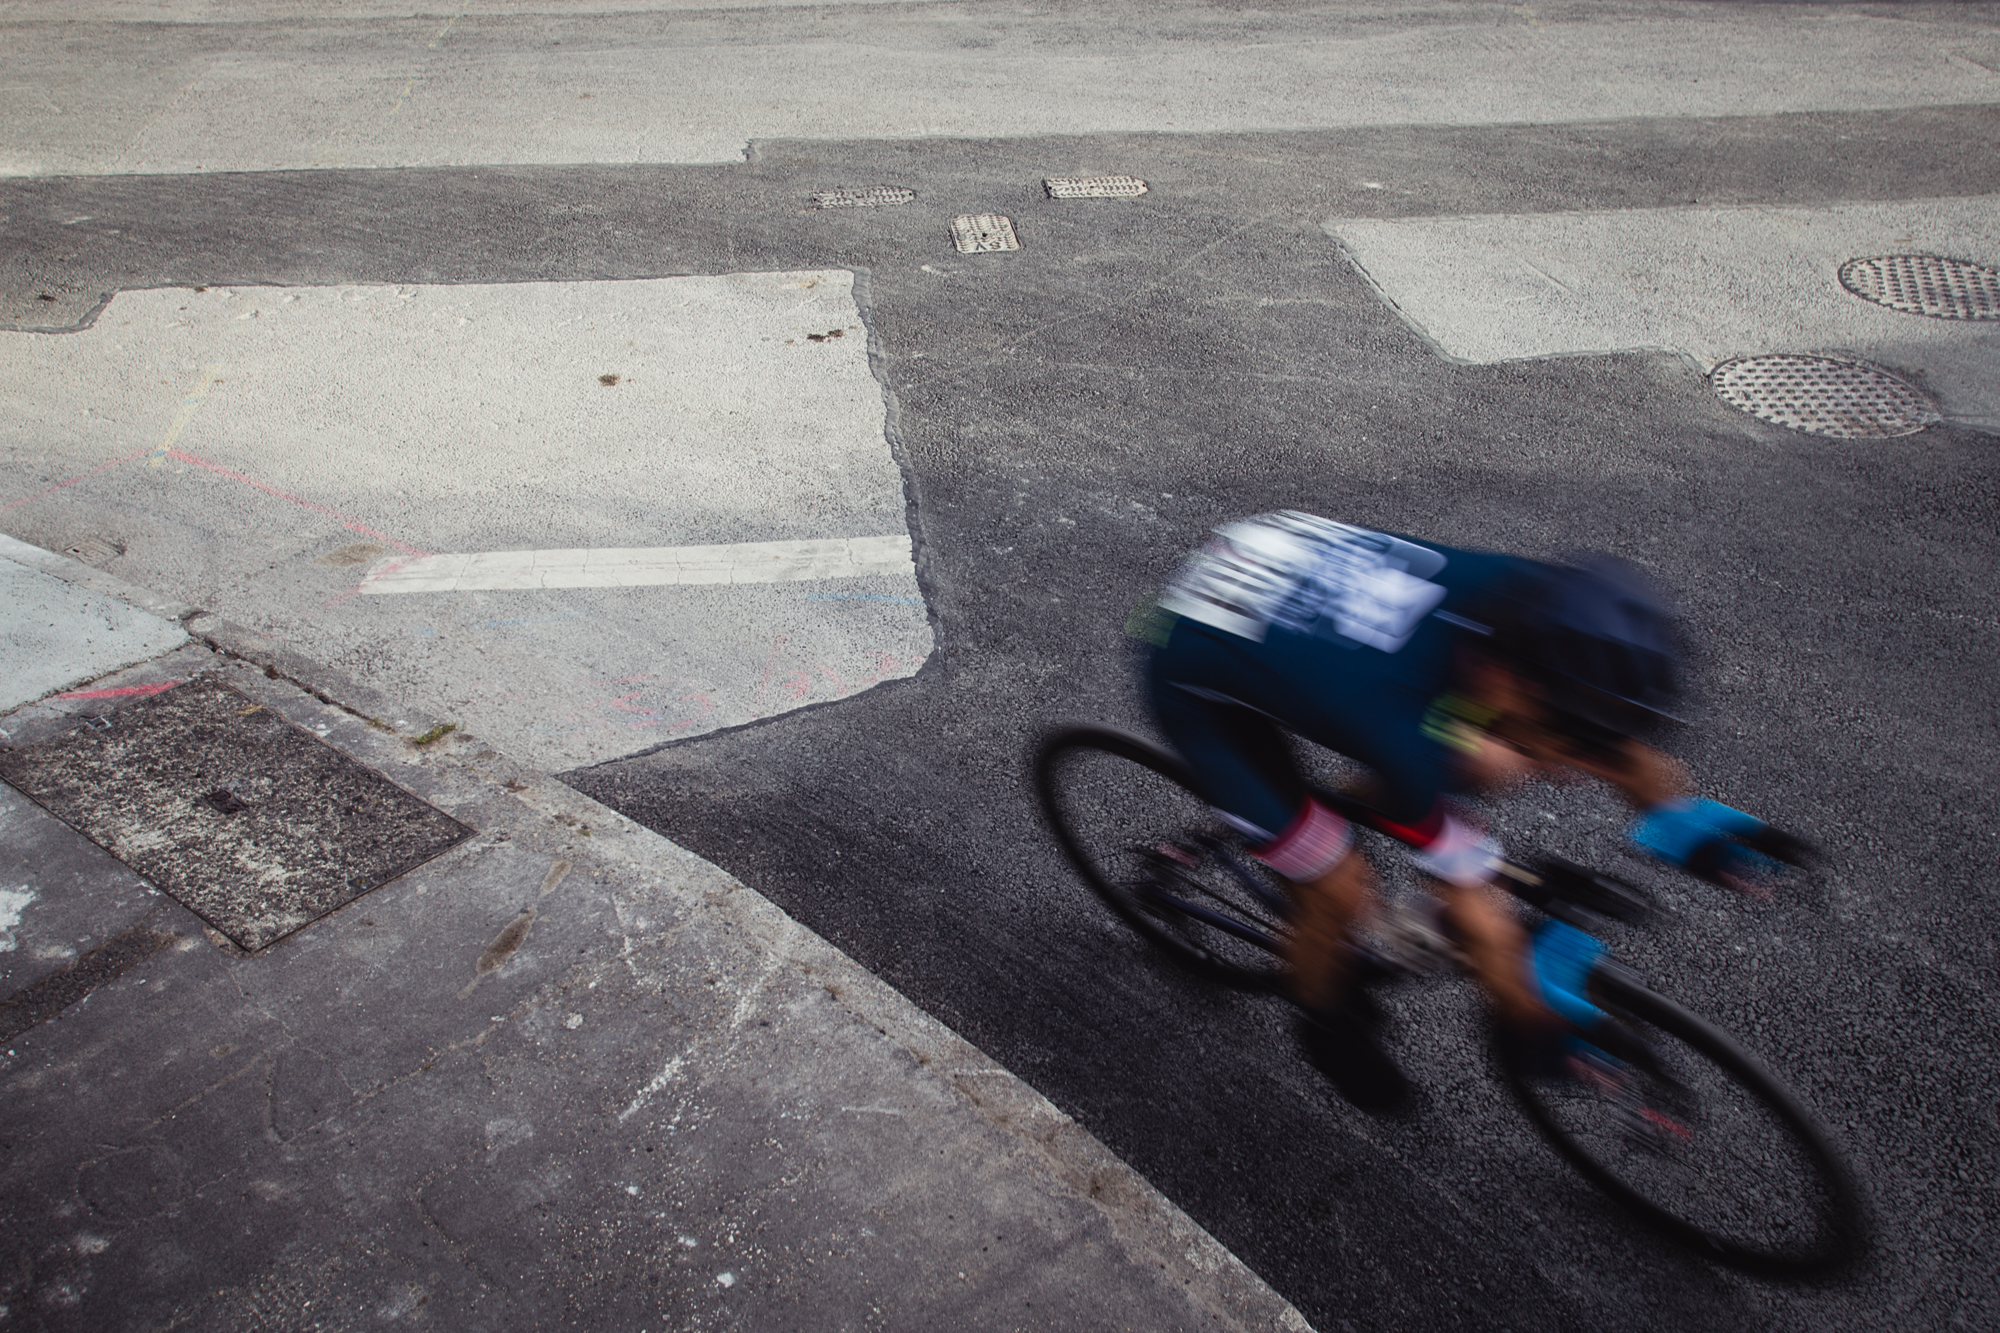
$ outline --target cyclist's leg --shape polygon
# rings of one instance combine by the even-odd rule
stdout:
[[[1528,935],[1501,890],[1488,886],[1458,885],[1432,880],[1429,887],[1444,901],[1448,921],[1476,978],[1486,990],[1503,1025],[1518,1032],[1533,1034],[1559,1029],[1559,1021],[1544,1003],[1533,978]]]
[[[1192,767],[1201,795],[1252,841],[1254,852],[1287,880],[1293,904],[1288,962],[1293,972],[1294,997],[1311,1012],[1332,1012],[1344,1002],[1342,964],[1348,929],[1370,900],[1374,877],[1365,859],[1351,849],[1351,832],[1341,817],[1309,797],[1282,729],[1270,716],[1240,701],[1228,691],[1244,689],[1263,669],[1254,647],[1193,630],[1174,635],[1166,648],[1155,650],[1147,675],[1147,696],[1164,734]]]
[[[1294,997],[1303,1008],[1315,1014],[1336,1012],[1347,1004],[1346,945],[1350,931],[1372,900],[1374,874],[1365,857],[1351,848],[1339,861],[1317,878],[1291,886],[1296,910],[1287,961],[1293,972]]]

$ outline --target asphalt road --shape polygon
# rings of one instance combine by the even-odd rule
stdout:
[[[870,253],[868,321],[891,392],[939,650],[918,677],[841,704],[567,775],[571,783],[728,867],[1019,1071],[1124,1154],[1323,1327],[1389,1327],[1978,1326],[1993,1308],[1985,1221],[1995,1156],[1988,906],[1972,872],[1991,847],[1990,730],[1993,438],[1949,427],[1866,446],[1805,437],[1734,414],[1679,357],[1640,354],[1469,367],[1440,361],[1379,301],[1316,225],[1332,213],[1558,209],[1724,200],[1747,203],[1922,194],[1896,167],[1992,179],[1993,114],[1970,110],[1912,116],[1628,125],[1602,131],[1487,130],[906,147],[844,159],[827,145],[767,145],[752,174],[802,169],[1015,211],[1025,249],[999,258],[940,259],[926,234]],[[1538,555],[1605,548],[1644,562],[1680,595],[1699,646],[1700,711],[1678,746],[1713,794],[1796,827],[1832,851],[1832,873],[1765,909],[1655,877],[1680,915],[1630,948],[1657,985],[1741,1032],[1835,1125],[1862,1165],[1884,1223],[1878,1264],[1846,1285],[1806,1291],[1743,1281],[1661,1248],[1584,1193],[1525,1131],[1479,1063],[1471,998],[1453,987],[1401,1000],[1404,1055],[1433,1104],[1410,1126],[1379,1126],[1341,1108],[1299,1063],[1276,1005],[1207,991],[1154,964],[1086,896],[1051,851],[1030,807],[1022,757],[1040,729],[1067,718],[1138,722],[1120,623],[1150,582],[1217,520],[1279,506]],[[1528,795],[1502,812],[1520,841],[1615,856],[1612,811],[1579,795]],[[1142,201],[1065,206],[1034,199],[1036,177],[1071,167],[1129,171],[1155,182]],[[1955,145],[1949,165],[1882,145],[1864,181],[1829,177],[1812,145],[1858,134]],[[1754,165],[1779,159],[1815,165],[1775,180]],[[1354,177],[1400,184],[1395,196],[1343,184]]]
[[[84,319],[99,291],[177,285],[572,281],[851,268],[903,485],[936,647],[919,673],[848,699],[566,774],[567,781],[738,875],[1028,1080],[1135,1166],[1323,1328],[1942,1328],[2000,1323],[1994,1216],[2000,1109],[1994,1097],[1993,831],[1996,438],[1955,422],[1887,442],[1828,441],[1761,424],[1724,406],[1682,356],[1640,351],[1472,366],[1441,359],[1380,297],[1323,229],[1327,220],[1733,205],[1811,206],[2000,193],[2000,108],[1971,106],[1509,125],[1363,125],[1288,132],[759,141],[737,166],[514,166],[0,179],[10,318]],[[1835,1127],[1864,1173],[1882,1232],[1871,1266],[1837,1285],[1796,1288],[1743,1279],[1661,1246],[1593,1197],[1531,1136],[1482,1065],[1474,999],[1456,984],[1395,997],[1399,1049],[1428,1102],[1413,1122],[1382,1124],[1345,1109],[1296,1056],[1278,1005],[1203,989],[1151,959],[1083,893],[1035,824],[1022,761],[1035,735],[1065,718],[1139,724],[1121,623],[1131,604],[1214,522],[1278,506],[1537,556],[1597,547],[1638,559],[1679,595],[1695,635],[1702,700],[1678,747],[1715,796],[1785,823],[1827,847],[1832,869],[1765,907],[1653,875],[1675,917],[1623,946],[1657,986],[1740,1033]],[[1513,842],[1617,859],[1614,812],[1586,792],[1532,793],[1495,812]],[[985,211],[1015,219],[1021,251],[962,257],[949,248],[948,218]],[[1152,185],[1135,201],[1049,201],[1046,175],[1127,172]],[[904,208],[806,210],[813,190],[889,182],[917,191]],[[10,515],[13,535],[54,545],[61,513]]]

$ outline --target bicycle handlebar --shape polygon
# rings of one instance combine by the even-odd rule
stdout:
[[[1499,883],[1518,898],[1551,915],[1563,916],[1565,906],[1628,923],[1639,923],[1652,913],[1653,903],[1641,890],[1621,879],[1554,856],[1541,856],[1529,865],[1503,859],[1496,868]],[[1354,822],[1408,843],[1408,828],[1385,818],[1380,812],[1352,794],[1332,789],[1314,788],[1315,796]]]

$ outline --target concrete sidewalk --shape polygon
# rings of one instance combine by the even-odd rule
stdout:
[[[0,1329],[353,1329],[402,1324],[458,1329],[1305,1329],[1304,1320],[1218,1244],[1042,1097],[718,868],[459,732],[416,746],[435,725],[250,633],[122,586],[90,567],[10,541],[0,552],[0,675],[64,691],[0,717],[0,757],[75,733],[94,717],[132,728],[179,681],[215,679],[471,828],[455,847],[258,952],[245,952],[103,849],[5,785],[0,796]],[[162,810],[153,846],[174,842],[174,820]]]

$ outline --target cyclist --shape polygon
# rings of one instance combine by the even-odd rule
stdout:
[[[1546,1005],[1529,962],[1526,932],[1492,881],[1500,848],[1448,798],[1567,769],[1609,782],[1639,814],[1631,835],[1652,856],[1740,888],[1774,857],[1796,861],[1803,845],[1738,810],[1690,798],[1686,770],[1640,738],[1668,714],[1677,693],[1677,655],[1669,609],[1633,565],[1600,556],[1574,567],[1428,544],[1287,510],[1225,525],[1170,578],[1132,632],[1152,645],[1145,670],[1147,697],[1161,729],[1194,770],[1198,790],[1288,884],[1292,903],[1288,962],[1308,1055],[1354,1104],[1392,1110],[1408,1099],[1408,1083],[1375,1039],[1380,1017],[1350,974],[1347,935],[1370,901],[1374,877],[1344,818],[1310,796],[1290,753],[1287,730],[1351,758],[1373,772],[1367,798],[1443,902],[1444,917],[1492,1002],[1503,1035],[1538,1063],[1553,1064],[1568,1032]]]

